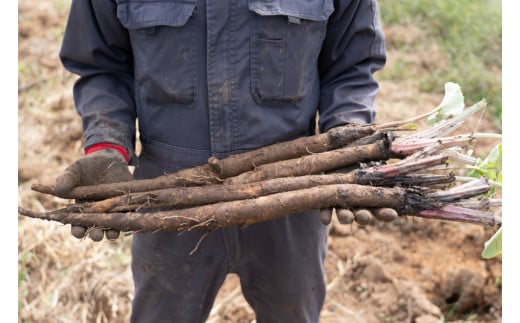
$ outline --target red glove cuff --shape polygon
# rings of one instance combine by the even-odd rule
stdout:
[[[127,164],[128,164],[129,160],[129,155],[127,150],[121,146],[109,143],[98,143],[100,144],[95,144],[86,148],[85,149],[85,155],[92,153],[99,150],[106,149],[112,149],[118,151],[124,158]]]

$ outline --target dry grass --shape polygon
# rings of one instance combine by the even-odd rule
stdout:
[[[115,242],[95,243],[89,240],[73,240],[68,231],[60,225],[23,219],[19,226],[19,260],[25,273],[18,293],[22,295],[19,316],[28,322],[128,322],[132,297],[131,274],[129,270],[129,236]]]

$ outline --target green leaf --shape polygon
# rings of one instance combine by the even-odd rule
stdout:
[[[501,174],[499,162],[500,162],[502,154],[502,144],[500,143],[493,148],[485,159],[477,158],[474,166],[470,168],[468,172],[468,176],[473,177],[477,177],[485,176],[491,180],[501,182],[502,175]]]
[[[482,252],[482,258],[486,259],[490,259],[493,258],[502,253],[502,228],[499,228],[495,233],[489,240],[485,242],[483,251]]]
[[[502,154],[502,144],[500,143],[495,146],[488,155],[482,162],[481,168],[493,169],[496,168],[496,165],[498,161],[499,161]]]
[[[436,108],[437,112],[428,117],[427,122],[428,125],[431,126],[435,124],[444,119],[446,119],[459,114],[464,110],[464,97],[461,90],[460,86],[456,83],[451,82],[447,82],[445,85],[445,95],[439,106]]]

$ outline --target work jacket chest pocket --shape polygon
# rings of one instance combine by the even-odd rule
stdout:
[[[197,54],[196,30],[197,26],[194,16],[198,13],[194,1],[185,0],[181,2],[169,1],[120,0],[117,9],[117,14],[120,21],[129,31],[134,58],[136,85],[139,98],[145,105],[162,105],[172,103],[188,105],[193,104],[196,98],[197,70],[195,62]]]
[[[328,18],[333,10],[332,0],[313,0],[309,1],[249,0],[248,5],[252,15],[251,56],[251,93],[257,104],[264,105],[297,102],[317,89],[314,83],[318,82],[317,61],[325,35]]]

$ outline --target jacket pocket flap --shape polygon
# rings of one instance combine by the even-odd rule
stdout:
[[[248,3],[250,10],[260,15],[265,16],[280,15],[315,21],[320,21],[327,20],[330,15],[334,10],[333,4],[332,0],[318,0],[296,1],[286,1],[276,0],[272,1],[262,0],[249,0]]]
[[[163,25],[175,27],[182,26],[187,22],[189,18],[193,13],[196,4],[186,1],[181,2],[159,1],[120,1],[117,8],[117,15],[122,24],[128,29],[137,29]]]

